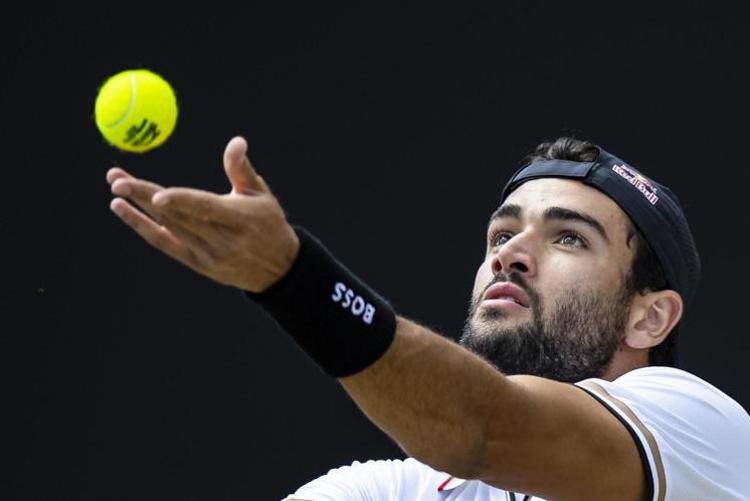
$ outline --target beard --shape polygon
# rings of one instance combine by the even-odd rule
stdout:
[[[633,295],[624,287],[609,296],[596,291],[582,291],[578,288],[571,288],[566,296],[558,299],[548,306],[543,303],[539,294],[531,288],[519,273],[499,274],[478,296],[472,299],[467,319],[459,343],[508,375],[525,374],[571,383],[590,378],[601,378],[609,366],[623,338],[629,311],[629,299]],[[494,283],[509,281],[522,288],[529,295],[532,320],[522,325],[510,328],[500,326],[499,322],[509,315],[504,310],[491,308],[479,309],[484,292]]]

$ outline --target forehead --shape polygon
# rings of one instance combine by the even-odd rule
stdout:
[[[612,229],[615,234],[619,231],[627,232],[628,226],[628,218],[619,206],[610,198],[598,190],[577,181],[555,178],[543,178],[525,182],[510,194],[503,205],[513,204],[520,206],[524,214],[532,215],[541,214],[547,207],[560,207],[582,212],[598,220],[607,230]]]

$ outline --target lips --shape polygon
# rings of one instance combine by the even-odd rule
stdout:
[[[482,299],[483,301],[496,300],[500,300],[512,302],[523,307],[528,308],[530,304],[530,300],[524,291],[518,286],[512,283],[506,282],[496,283],[487,289]]]

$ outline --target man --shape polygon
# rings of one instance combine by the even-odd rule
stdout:
[[[565,138],[541,145],[507,185],[488,227],[486,258],[477,272],[470,311],[460,346],[396,314],[389,304],[338,262],[312,235],[288,224],[279,203],[249,163],[243,138],[234,138],[227,146],[223,163],[233,190],[225,196],[184,188],[165,188],[133,177],[117,167],[106,174],[115,196],[110,208],[149,243],[208,278],[240,288],[262,305],[326,372],[337,378],[362,410],[412,457],[406,461],[370,462],[334,470],[304,486],[288,500],[647,500],[750,500],[750,416],[733,400],[697,377],[674,367],[674,332],[697,285],[699,263],[693,240],[675,195],[592,143]],[[309,307],[297,308],[301,297]]]

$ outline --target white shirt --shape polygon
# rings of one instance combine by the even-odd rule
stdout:
[[[635,440],[646,468],[652,501],[750,501],[750,416],[738,403],[716,388],[696,376],[682,370],[666,367],[647,367],[632,371],[611,382],[599,379],[590,379],[576,384],[604,405],[625,425]],[[304,486],[285,500],[334,501],[505,501],[514,499],[511,494],[478,481],[453,478],[413,459],[356,463],[336,469]],[[520,493],[515,496],[515,501],[523,501],[525,496]],[[536,501],[545,501],[538,498],[527,498]]]

